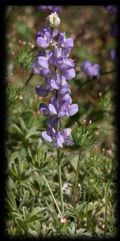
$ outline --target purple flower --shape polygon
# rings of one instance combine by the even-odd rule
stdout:
[[[78,111],[78,105],[77,104],[73,104],[71,105],[66,103],[63,105],[62,106],[58,114],[58,117],[68,116],[67,117],[75,115]]]
[[[49,110],[47,105],[43,103],[41,103],[39,109],[40,109],[40,113],[44,115],[48,115],[49,114]]]
[[[93,64],[89,61],[87,60],[83,62],[82,68],[85,74],[91,77],[98,77],[99,75],[99,71],[100,69],[99,64]]]
[[[62,7],[60,6],[49,6],[49,10],[52,12],[60,13],[62,9]]]
[[[110,56],[111,60],[116,60],[116,50],[115,49],[111,49],[110,52]]]
[[[63,147],[63,145],[66,141],[67,139],[69,135],[70,137],[71,130],[70,128],[66,128],[61,131],[57,131],[53,128],[48,128],[48,130],[47,131],[43,131],[42,133],[42,137],[45,142],[53,142],[54,146],[58,148],[61,147]]]
[[[47,75],[50,71],[48,62],[47,58],[43,56],[39,56],[38,59],[38,61],[33,64],[32,67],[34,71],[35,74],[43,75]]]
[[[60,13],[61,9],[62,10],[61,6],[57,6],[55,5],[51,6],[53,5],[39,5],[38,8],[39,10],[46,11],[46,10],[52,12]]]
[[[119,6],[113,5],[109,5],[105,7],[107,11],[113,13],[117,13],[119,8],[117,7]]]
[[[43,131],[42,134],[43,139],[47,142],[53,142],[54,146],[60,148],[58,147],[63,147],[64,139],[62,135],[58,130],[57,132],[54,128],[50,128],[46,131]]]
[[[53,95],[50,100],[48,104],[41,103],[39,109],[41,114],[48,117],[46,125],[47,126],[46,130],[41,133],[42,137],[45,142],[49,142],[53,144],[57,148],[62,148],[65,143],[68,143],[68,139],[70,138],[70,129],[61,129],[61,122],[63,117],[67,117],[75,115],[78,111],[78,105],[73,103],[72,104],[71,92],[68,81],[75,77],[75,64],[73,60],[69,57],[71,50],[73,46],[73,38],[66,38],[65,32],[62,33],[55,29],[51,27],[46,27],[37,33],[37,45],[40,49],[40,50],[37,56],[36,61],[32,66],[34,73],[44,77],[45,83],[42,85],[38,84],[35,89],[37,95],[42,97],[46,96],[50,93],[54,94]],[[97,69],[96,64],[94,67],[94,74]]]
[[[117,62],[118,60],[119,62],[119,55],[117,50],[115,49],[111,49],[109,54],[110,54],[111,61],[112,60]]]
[[[38,31],[37,38],[37,43],[38,47],[45,48],[49,46],[52,36],[52,32],[50,27],[45,27],[47,28],[43,28],[43,30],[39,32]]]
[[[65,70],[62,72],[64,76],[65,76],[67,80],[70,80],[74,78],[76,74],[75,75],[75,71],[72,67],[72,69]]]
[[[50,90],[50,87],[46,85],[44,86],[40,85],[42,86],[38,85],[35,87],[36,93],[37,95],[43,97],[47,96]]]

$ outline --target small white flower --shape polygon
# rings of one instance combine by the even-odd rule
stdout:
[[[47,17],[47,18],[49,25],[54,28],[58,28],[60,24],[60,18],[58,16],[56,12],[52,13]]]

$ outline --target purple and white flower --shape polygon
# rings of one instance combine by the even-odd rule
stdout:
[[[100,68],[99,64],[93,64],[89,61],[87,60],[83,62],[82,67],[83,70],[85,74],[91,77],[98,77],[99,75]]]
[[[73,60],[69,56],[71,50],[74,44],[72,38],[66,38],[65,32],[61,33],[56,29],[49,26],[44,28],[38,32],[37,37],[37,45],[40,49],[36,61],[32,66],[34,73],[44,77],[45,83],[41,85],[39,84],[35,87],[37,95],[43,97],[47,96],[50,92],[53,93],[53,97],[50,99],[49,104],[41,103],[39,109],[42,115],[48,116],[48,119],[46,125],[47,126],[46,130],[41,133],[42,139],[46,142],[51,143],[58,148],[62,148],[64,144],[68,143],[67,141],[70,137],[71,129],[69,128],[61,129],[61,121],[63,117],[67,117],[75,115],[78,111],[78,105],[73,103],[72,104],[71,92],[68,81],[75,77],[75,64]]]
[[[113,13],[117,13],[119,8],[118,6],[114,5],[109,5],[105,7],[108,12]]]
[[[53,5],[40,5],[39,4],[38,9],[44,11],[48,11],[53,12],[60,13],[62,9],[61,6]]]

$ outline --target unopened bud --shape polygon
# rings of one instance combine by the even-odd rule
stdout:
[[[50,26],[54,28],[58,28],[60,24],[60,19],[57,14],[56,12],[52,13],[47,17],[47,19],[48,21]]]

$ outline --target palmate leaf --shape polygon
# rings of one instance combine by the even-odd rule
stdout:
[[[25,69],[29,69],[29,68],[34,61],[35,56],[33,50],[27,43],[26,45],[25,45],[21,48],[20,49],[17,55],[17,56],[16,60],[19,65],[23,68]]]
[[[100,97],[100,100],[98,104],[99,108],[104,111],[109,111],[111,109],[112,99],[112,94],[109,92]]]
[[[17,209],[16,205],[15,196],[16,195],[12,194],[14,193],[9,191],[7,194],[7,200],[6,205],[9,211],[9,212],[13,212],[12,211]]]
[[[27,219],[28,223],[34,222],[38,220],[40,220],[41,217],[43,217],[43,213],[45,209],[46,211],[46,208],[44,208],[36,207],[36,209],[35,207],[29,215]]]
[[[32,126],[34,127],[31,127],[29,131],[27,132],[26,139],[28,139],[33,136],[38,136],[39,135],[39,131],[37,131],[37,127],[36,126]]]
[[[28,228],[28,227],[27,223],[22,220],[21,217],[16,217],[16,219],[15,220],[18,227],[20,231],[20,234],[25,234]]]
[[[10,131],[13,133],[16,133],[20,135],[21,137],[24,136],[24,131],[16,124],[12,123]]]
[[[75,127],[73,127],[71,135],[72,135],[73,142],[74,142],[76,146],[80,146],[84,148],[88,147],[94,144],[96,140],[96,136],[95,132],[97,128],[96,127],[94,124],[87,125],[83,124],[79,125],[80,126],[76,125]]]
[[[47,157],[47,152],[43,150],[40,149],[42,148],[38,148],[38,149],[37,153],[33,156],[31,161],[32,161],[33,166],[39,170],[39,171],[43,171],[43,169],[45,169],[48,163],[46,159]]]
[[[11,177],[14,181],[18,180],[21,181],[19,180],[23,181],[29,178],[30,174],[29,172],[30,172],[28,168],[29,168],[29,166],[28,162],[24,160],[24,161],[19,160],[15,163],[16,162],[12,162],[10,167],[9,168],[9,172]]]
[[[20,101],[19,100],[19,96],[21,92],[21,87],[20,85],[13,83],[15,84],[9,83],[7,86],[6,90],[7,102],[8,107],[10,107],[15,108],[17,103],[18,105]]]

